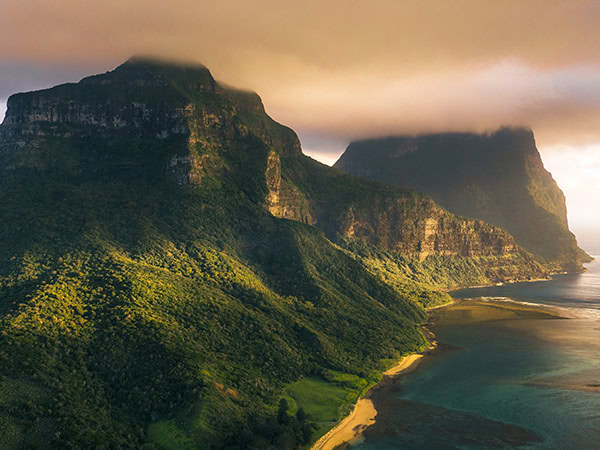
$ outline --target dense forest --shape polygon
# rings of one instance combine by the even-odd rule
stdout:
[[[295,133],[268,118],[257,95],[219,86],[204,66],[184,66],[134,59],[111,72],[48,90],[11,96],[0,134],[0,446],[4,448],[300,448],[315,440],[343,415],[355,399],[381,378],[381,372],[404,354],[422,349],[426,343],[418,327],[426,319],[425,307],[447,302],[446,289],[455,286],[546,276],[545,270],[504,231],[482,222],[459,218],[440,208],[427,196],[346,175],[303,156]]]

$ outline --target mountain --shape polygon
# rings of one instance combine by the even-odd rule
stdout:
[[[552,176],[544,167],[535,143],[533,132],[525,128],[502,128],[490,134],[456,133],[393,137],[352,142],[334,166],[351,174],[393,184],[428,194],[439,204],[454,214],[480,219],[508,231],[522,247],[531,252],[552,271],[582,271],[582,262],[590,262],[590,257],[578,247],[575,236],[568,229],[565,198]]]
[[[403,354],[420,349],[426,343],[417,326],[425,320],[424,307],[446,302],[449,287],[545,277],[548,273],[504,231],[483,222],[451,215],[428,196],[346,174],[303,156],[296,133],[269,118],[258,95],[219,84],[204,66],[135,57],[112,71],[49,89],[10,96],[0,135],[0,448],[296,448],[318,438],[359,394],[382,377],[380,372]],[[301,395],[319,388],[323,395]],[[326,398],[327,405],[313,403]]]

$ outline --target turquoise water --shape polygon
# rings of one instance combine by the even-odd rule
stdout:
[[[433,448],[515,448],[600,449],[600,262],[588,264],[588,272],[578,275],[560,275],[550,281],[464,290],[455,293],[457,298],[490,297],[506,301],[516,301],[550,305],[572,319],[566,320],[528,319],[513,319],[482,322],[445,320],[442,312],[434,330],[439,341],[458,348],[425,360],[416,371],[398,379],[392,388],[386,389],[375,397],[378,410],[377,423],[365,432],[363,440],[352,445],[352,449]],[[600,261],[600,242],[589,240],[581,245]]]

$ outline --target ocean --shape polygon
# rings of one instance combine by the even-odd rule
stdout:
[[[452,349],[426,359],[415,371],[399,378],[390,385],[374,393],[374,401],[378,411],[375,424],[366,430],[361,440],[351,445],[352,449],[431,449],[502,448],[559,449],[600,449],[600,240],[588,237],[579,244],[597,260],[587,265],[586,273],[554,276],[553,280],[456,291],[453,296],[459,299],[480,298],[478,305],[469,310],[470,301],[459,301],[458,306],[443,308],[436,312],[434,331],[438,340]],[[488,301],[515,305],[521,303],[547,306],[569,320],[534,317],[491,316],[486,312],[499,309],[486,306]]]

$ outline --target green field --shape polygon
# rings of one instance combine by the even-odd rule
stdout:
[[[333,371],[326,371],[323,377],[309,377],[290,384],[284,390],[284,397],[290,405],[290,412],[295,413],[300,407],[306,412],[311,422],[313,422],[316,428],[311,440],[312,444],[333,427],[343,418],[350,413],[357,400],[382,379],[382,373],[387,366],[391,366],[396,360],[390,359],[380,366],[379,371],[373,373],[365,378],[352,374]]]

